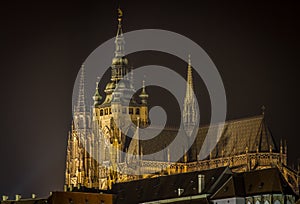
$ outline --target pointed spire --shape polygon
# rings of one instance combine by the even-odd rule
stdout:
[[[99,105],[102,98],[102,97],[99,93],[99,81],[97,81],[96,84],[96,89],[95,93],[93,97],[94,102],[94,106]],[[99,80],[99,77],[96,78]]]
[[[138,96],[141,98],[142,102],[142,104],[147,104],[147,99],[149,96],[146,91],[145,86],[145,80],[143,80],[142,83],[142,91],[140,95]]]
[[[288,155],[287,154],[287,143],[285,139],[284,141],[284,154]]]
[[[265,114],[266,107],[263,105],[262,104],[261,110],[263,117]]]
[[[82,63],[81,70],[80,68],[81,72],[79,82],[79,87],[78,87],[79,89],[77,102],[77,106],[75,107],[75,111],[78,112],[86,112],[85,97],[85,67]]]
[[[193,87],[192,67],[191,62],[191,57],[189,54],[188,59],[188,65],[187,76],[186,95],[184,100],[183,117],[183,121],[185,130],[188,136],[191,136],[196,125],[198,117],[198,114],[196,108],[196,104],[197,100],[195,99]]]
[[[74,120],[72,120],[72,124],[71,129],[72,132],[75,131],[75,124]]]
[[[116,47],[115,52],[115,56],[116,58],[125,56],[124,47],[125,42],[124,40],[122,28],[122,19],[123,13],[121,9],[119,7],[118,9],[118,27],[115,41]]]
[[[189,53],[188,58],[188,66],[187,81],[187,95],[189,95],[189,97],[192,97],[193,84],[192,73],[191,57],[191,56]]]

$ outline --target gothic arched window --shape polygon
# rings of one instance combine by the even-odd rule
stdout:
[[[138,107],[136,110],[136,115],[139,115],[140,113],[140,109]]]
[[[133,114],[133,108],[129,108],[129,114]]]
[[[101,109],[100,112],[100,116],[103,116],[103,109]]]

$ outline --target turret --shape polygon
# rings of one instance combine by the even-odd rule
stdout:
[[[147,105],[147,100],[149,96],[146,92],[145,87],[145,80],[143,80],[142,85],[142,91],[140,95],[139,96],[141,99],[141,101],[143,105]]]
[[[93,97],[94,102],[94,106],[100,105],[100,100],[101,102],[102,97],[99,93],[99,89],[98,86],[99,82],[96,82],[96,89],[95,93]]]
[[[140,116],[141,124],[145,126],[146,125],[148,124],[148,108],[147,104],[148,100],[147,102],[149,96],[146,91],[145,86],[145,82],[143,79],[142,90],[142,91],[139,96],[141,99],[142,104],[141,105],[140,112]]]

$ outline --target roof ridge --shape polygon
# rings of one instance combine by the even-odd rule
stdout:
[[[264,117],[264,116],[260,114],[261,115],[256,115],[247,117],[239,118],[228,120],[227,120],[224,122],[218,122],[209,124],[205,124],[201,125],[197,128],[200,128],[198,129],[212,126],[218,126],[224,124],[224,125],[226,124],[238,122],[242,122],[248,120],[263,119]],[[149,127],[152,128],[163,128],[163,130],[178,130],[179,128],[178,126],[168,125],[163,126],[165,127],[158,125],[153,125]]]
[[[242,122],[247,120],[262,119],[265,117],[262,115],[256,115],[254,116],[242,118],[238,118],[229,120],[227,120],[224,122],[218,122],[210,124],[202,125],[201,124],[199,128],[202,128],[212,126],[217,126],[223,124],[225,125],[226,124],[238,122]]]
[[[232,174],[221,186],[211,197],[213,200],[214,198],[218,193],[219,195],[219,192],[223,190],[223,186],[224,188],[230,181],[234,179]],[[234,185],[234,182],[233,183]]]

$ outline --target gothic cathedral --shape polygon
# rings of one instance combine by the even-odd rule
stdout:
[[[98,189],[110,189],[113,183],[178,173],[209,169],[225,166],[231,167],[232,171],[239,172],[275,167],[279,168],[297,192],[298,180],[295,172],[287,167],[287,146],[281,142],[278,148],[265,122],[264,112],[260,115],[226,122],[224,130],[217,145],[206,159],[198,161],[198,155],[208,130],[207,126],[197,128],[197,136],[191,148],[181,161],[172,161],[172,156],[168,151],[166,155],[167,161],[146,160],[142,157],[152,149],[166,146],[169,142],[162,139],[159,143],[149,144],[139,142],[140,129],[149,125],[148,112],[148,95],[143,81],[143,86],[138,96],[135,95],[136,91],[133,85],[133,76],[130,72],[129,62],[125,54],[125,41],[122,29],[122,16],[119,14],[117,33],[115,39],[115,51],[111,66],[111,78],[104,91],[105,97],[101,97],[97,83],[93,99],[94,103],[90,112],[85,103],[85,67],[81,68],[78,99],[74,109],[72,127],[69,133],[66,162],[65,181],[65,186],[69,188],[81,186]],[[183,119],[186,136],[191,136],[199,116],[195,112],[197,102],[193,93],[192,66],[190,56],[187,68],[187,78],[186,95],[184,100]],[[176,135],[177,129],[167,128],[159,134],[170,136]],[[156,173],[152,175],[149,170]],[[122,154],[123,151],[130,154]]]

